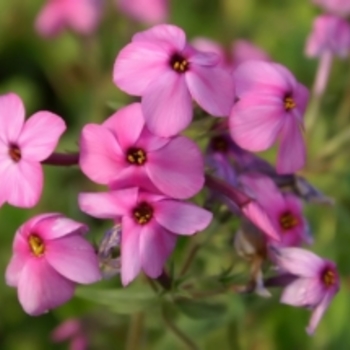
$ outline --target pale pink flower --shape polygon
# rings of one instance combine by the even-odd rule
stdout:
[[[52,113],[45,111],[41,111],[36,113],[25,122],[25,113],[24,106],[20,98],[16,94],[11,93],[0,96],[0,205],[6,202],[14,206],[23,207],[32,207],[37,204],[41,195],[43,186],[43,171],[40,162],[46,159],[54,150],[58,142],[60,137],[66,128],[64,121],[58,116]]]
[[[121,221],[122,228],[121,245],[121,279],[124,286],[130,283],[142,269],[150,278],[156,278],[161,275],[163,266],[175,247],[177,235],[191,235],[206,228],[212,220],[212,213],[193,204],[167,198],[163,196],[141,191],[136,187],[105,193],[83,193],[79,195],[79,205],[81,210],[92,216],[103,219],[113,219],[117,222]]]
[[[36,29],[40,35],[47,37],[55,36],[65,29],[68,28],[78,33],[86,35],[91,33],[96,30],[101,16],[103,4],[103,0],[48,0],[38,15],[35,25]]]
[[[312,315],[307,330],[308,334],[313,334],[318,324],[333,298],[339,289],[339,278],[336,266],[333,262],[323,259],[311,252],[300,248],[283,248],[279,249],[274,249],[274,258],[282,272],[287,272],[297,277],[288,284],[281,297],[281,302],[285,304],[312,309]]]
[[[201,190],[204,184],[204,164],[200,149],[192,140],[182,136],[177,136],[173,138],[164,138],[151,134],[145,126],[140,103],[135,103],[121,109],[114,114],[101,125],[89,124],[83,128],[80,144],[80,166],[82,170],[89,178],[98,183],[113,185],[113,189],[136,186],[153,191],[158,191],[172,197],[181,199],[191,197]]]
[[[350,12],[350,0],[313,0],[314,3],[321,6],[327,11],[340,15],[345,16],[349,14]]]
[[[116,2],[120,11],[134,19],[138,21],[150,24],[154,24],[159,23],[166,22],[169,14],[169,5],[168,0],[117,0]]]
[[[262,151],[271,147],[278,138],[280,142],[277,163],[277,173],[292,173],[304,167],[306,155],[305,146],[301,130],[303,126],[303,117],[308,99],[308,91],[304,86],[297,82],[291,72],[281,65],[277,64],[259,61],[249,61],[240,65],[235,72],[234,78],[238,100],[233,106],[229,121],[231,135],[236,143],[244,149],[251,151]]]
[[[228,116],[234,100],[233,82],[229,73],[218,66],[220,58],[216,54],[200,52],[187,44],[184,31],[178,27],[171,25],[158,25],[148,30],[134,35],[131,43],[122,49],[116,59],[114,67],[113,80],[118,87],[131,95],[142,96],[142,108],[147,126],[151,132],[164,137],[173,136],[183,130],[190,124],[193,114],[192,98],[207,112],[215,116]]]
[[[24,310],[30,315],[39,315],[68,301],[73,296],[76,283],[89,284],[98,281],[101,277],[97,257],[91,244],[81,236],[89,229],[84,225],[67,218],[57,213],[50,213],[33,217],[19,228],[15,236],[13,246],[13,255],[6,271],[6,281],[8,285],[18,289],[18,298]]]

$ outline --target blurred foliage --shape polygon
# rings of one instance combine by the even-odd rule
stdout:
[[[92,349],[123,349],[126,345],[132,350],[132,339],[139,336],[141,349],[184,349],[185,345],[175,335],[173,327],[183,330],[202,349],[245,349],[264,350],[327,349],[348,350],[350,342],[348,329],[350,258],[349,250],[350,242],[350,168],[349,164],[350,124],[350,78],[349,61],[335,61],[333,67],[330,82],[323,100],[314,127],[306,133],[309,155],[308,165],[302,174],[337,202],[334,207],[310,205],[304,208],[315,238],[314,251],[337,262],[342,278],[342,287],[313,337],[308,337],[304,330],[308,320],[309,311],[279,304],[277,292],[269,300],[253,295],[238,295],[233,292],[218,296],[210,295],[192,301],[190,294],[173,300],[170,294],[163,297],[159,291],[154,292],[142,276],[127,289],[122,289],[117,278],[77,291],[77,297],[65,305],[41,317],[29,317],[22,310],[17,300],[16,291],[1,283],[0,288],[0,350],[30,350],[67,349],[67,344],[51,344],[50,331],[67,317],[82,317],[87,327]],[[117,53],[130,39],[131,35],[144,27],[122,16],[109,0],[100,27],[95,36],[83,38],[67,32],[54,39],[46,40],[37,35],[33,25],[36,15],[45,0],[1,0],[0,5],[0,93],[14,91],[24,99],[28,115],[39,109],[47,109],[57,113],[65,119],[69,127],[59,146],[60,151],[76,151],[80,128],[87,122],[102,122],[118,105],[129,103],[130,99],[112,84],[112,68]],[[172,0],[171,5],[171,22],[184,28],[190,38],[197,36],[207,36],[228,45],[237,38],[245,38],[266,50],[274,60],[287,66],[301,82],[311,88],[318,61],[308,59],[303,55],[305,39],[309,32],[313,18],[320,12],[309,1],[279,0],[217,0]],[[11,244],[16,228],[35,213],[60,211],[73,218],[87,222],[91,227],[91,241],[98,241],[103,232],[112,224],[95,220],[82,214],[77,207],[77,194],[83,190],[98,190],[96,186],[84,178],[77,168],[56,168],[45,166],[45,189],[39,205],[31,210],[22,210],[5,205],[0,212],[1,227],[0,244],[0,272],[3,276],[11,254]],[[232,237],[237,224],[236,219],[219,226],[214,225],[205,232],[191,239],[180,239],[169,265],[173,274],[177,276],[186,257],[195,244],[202,244],[184,280],[178,280],[179,285],[195,280],[204,289],[218,288],[210,277],[223,274],[233,266],[236,273],[242,273],[247,267],[233,254]]]

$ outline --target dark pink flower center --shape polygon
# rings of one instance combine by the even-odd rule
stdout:
[[[335,285],[337,282],[337,276],[335,272],[335,271],[328,267],[326,268],[325,268],[321,275],[322,281],[326,287],[330,287]]]
[[[29,245],[31,251],[35,256],[39,257],[43,255],[45,251],[45,245],[42,239],[36,234],[31,234],[28,239]]]
[[[284,106],[286,111],[289,111],[295,108],[296,107],[296,103],[292,97],[288,95],[284,99]]]
[[[189,62],[187,61],[185,57],[178,53],[174,53],[171,57],[169,63],[171,68],[175,71],[179,73],[185,73],[189,68]]]
[[[229,145],[228,140],[221,136],[216,136],[211,139],[211,146],[213,150],[213,151],[218,152],[225,153],[227,152],[229,148]]]
[[[297,226],[299,222],[297,217],[292,214],[292,213],[288,211],[281,214],[279,221],[282,230],[286,231],[291,229]]]
[[[141,202],[138,206],[134,208],[133,213],[134,218],[138,224],[143,225],[147,224],[152,218],[153,216],[153,209],[149,204],[145,202]]]
[[[13,161],[17,163],[18,162],[21,160],[21,153],[20,149],[17,145],[13,144],[14,145],[10,145],[8,153],[10,157]]]
[[[137,148],[130,148],[127,152],[127,161],[131,164],[140,166],[145,164],[147,160],[147,156],[145,151],[143,149]]]

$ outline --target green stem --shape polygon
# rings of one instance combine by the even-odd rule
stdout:
[[[136,350],[140,349],[141,338],[142,336],[143,330],[144,316],[142,312],[132,315],[131,318],[127,336],[126,350]]]
[[[191,264],[197,253],[201,247],[201,245],[200,244],[197,244],[193,245],[182,267],[180,272],[180,276],[183,276],[188,270]]]

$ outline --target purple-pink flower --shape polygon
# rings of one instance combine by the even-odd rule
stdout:
[[[18,289],[18,298],[24,310],[30,315],[39,315],[68,301],[73,296],[76,283],[89,284],[98,281],[101,277],[97,257],[91,244],[81,236],[89,229],[84,225],[56,213],[37,215],[22,225],[16,233],[13,245],[13,255],[6,271],[6,281],[8,285]]]
[[[94,181],[101,184],[110,184],[114,189],[137,186],[155,192],[159,192],[175,198],[189,198],[201,190],[204,184],[204,164],[200,149],[192,140],[182,136],[177,136],[173,138],[165,138],[154,135],[146,129],[140,103],[135,103],[121,109],[114,114],[101,125],[89,124],[83,128],[80,144],[80,165],[83,172]]]
[[[37,112],[25,122],[25,110],[21,99],[16,94],[11,93],[0,96],[0,206],[6,202],[14,206],[23,207],[32,207],[37,204],[41,195],[43,186],[43,171],[40,162],[46,159],[54,150],[58,142],[60,137],[66,128],[64,121],[58,116],[52,113],[45,111]]]
[[[116,59],[114,67],[113,80],[118,87],[131,95],[142,96],[142,108],[147,126],[151,132],[164,137],[176,135],[183,130],[190,124],[193,114],[192,98],[207,112],[215,116],[228,116],[234,100],[233,82],[229,73],[218,66],[220,59],[217,54],[201,52],[188,45],[184,31],[173,25],[158,25],[148,30],[136,34],[132,37],[132,42],[122,49]]]
[[[163,196],[141,191],[136,187],[105,193],[83,193],[79,195],[79,205],[81,210],[92,216],[103,219],[113,219],[117,222],[121,221],[122,228],[121,247],[121,279],[124,286],[130,283],[142,269],[150,278],[156,278],[160,276],[164,265],[168,257],[172,252],[176,243],[176,235],[191,235],[206,228],[212,220],[212,213],[193,204],[171,199]]]
[[[321,6],[327,11],[340,15],[345,16],[349,14],[350,12],[350,0],[313,0],[314,3]]]
[[[166,22],[169,14],[169,5],[168,0],[116,0],[119,10],[137,21],[138,21],[150,24],[154,24],[159,23]]]
[[[277,163],[277,172],[282,173],[293,173],[304,166],[306,157],[305,146],[302,134],[303,122],[303,115],[305,111],[308,99],[308,91],[302,84],[298,83],[290,71],[279,64],[257,61],[249,61],[240,65],[235,72],[234,79],[238,101],[233,105],[229,121],[231,135],[236,143],[244,149],[255,152],[265,150],[272,146],[276,140],[280,142]]]
[[[336,266],[333,262],[323,259],[311,252],[300,248],[283,248],[279,249],[274,249],[274,258],[282,272],[293,274],[296,278],[286,286],[281,297],[281,302],[287,304],[294,306],[312,309],[312,315],[307,330],[308,334],[313,334],[318,324],[333,298],[339,289],[339,278]]]
[[[64,29],[68,28],[78,33],[86,35],[91,33],[96,30],[98,24],[101,16],[103,0],[48,0],[38,15],[35,25],[36,29],[41,36],[49,37],[57,35]]]

